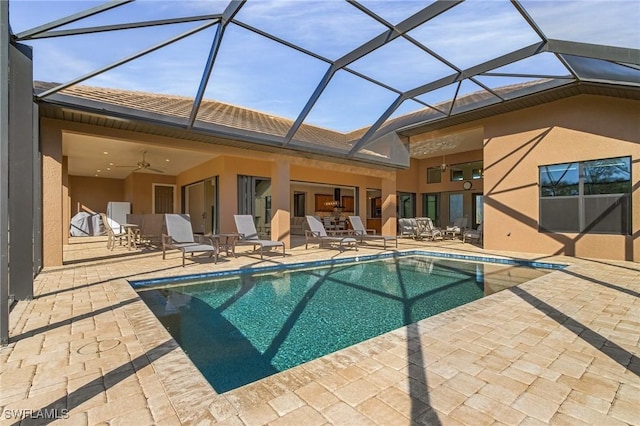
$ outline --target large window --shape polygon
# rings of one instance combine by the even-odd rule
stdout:
[[[432,167],[427,169],[427,183],[441,183],[442,171],[441,167]]]
[[[452,164],[450,167],[450,180],[453,181],[474,180],[483,178],[483,161],[479,161],[469,162],[468,163]]]
[[[574,232],[616,234],[629,234],[631,229],[630,213],[631,209],[631,165],[630,156],[617,158],[551,165],[539,167],[540,193],[540,229],[544,231],[557,232]]]
[[[431,218],[434,224],[439,224],[439,199],[440,195],[436,193],[431,194],[423,194],[423,214],[427,217]]]
[[[464,198],[463,194],[449,194],[449,219],[450,223],[454,223],[456,219],[463,217]]]
[[[415,211],[416,213],[415,204],[415,193],[410,193],[400,192],[396,195],[398,195],[398,201],[397,218],[411,218],[415,217]]]

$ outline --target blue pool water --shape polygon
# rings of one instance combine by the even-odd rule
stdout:
[[[478,299],[486,295],[542,275],[549,271],[514,265],[495,265],[417,256],[408,256],[318,268],[251,275],[246,273],[213,281],[183,282],[138,288],[139,294],[217,391],[221,393],[417,321]]]

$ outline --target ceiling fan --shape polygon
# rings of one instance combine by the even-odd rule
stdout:
[[[150,163],[146,161],[146,155],[147,151],[145,150],[142,154],[142,160],[137,163],[137,165],[127,166],[116,166],[119,167],[132,167],[136,169],[132,171],[135,172],[141,170],[146,170],[157,173],[164,173],[164,171],[156,168],[152,168]]]

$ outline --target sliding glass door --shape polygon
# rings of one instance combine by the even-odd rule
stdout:
[[[266,235],[270,235],[271,218],[272,214],[271,209],[271,181],[267,178],[239,175],[238,178],[238,214],[247,214],[253,216],[257,231]]]

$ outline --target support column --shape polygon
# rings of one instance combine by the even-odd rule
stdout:
[[[284,242],[286,248],[291,248],[290,239],[290,208],[291,204],[290,197],[291,188],[290,179],[290,164],[285,161],[277,161],[272,163],[271,168],[271,210],[272,214],[271,223],[271,239]]]
[[[62,190],[62,134],[61,129],[48,125],[43,121],[41,125],[42,180],[43,192],[42,222],[43,226],[42,232],[43,236],[43,266],[61,266],[63,261],[62,218],[63,203]]]
[[[235,169],[231,169],[230,164],[233,162],[226,158],[222,173],[220,173],[218,183],[218,200],[219,224],[221,233],[234,233],[237,231],[233,216],[238,213],[238,178]]]
[[[383,178],[381,181],[382,205],[382,235],[391,236],[395,236],[397,232],[396,218],[397,206],[396,183],[395,179],[387,179]]]
[[[367,188],[359,185],[358,190],[358,204],[359,210],[357,213],[366,229],[367,219],[367,210],[369,203],[367,192]]]
[[[33,119],[33,103],[32,53],[30,47],[23,45],[10,45],[9,50],[10,73],[9,102],[10,113],[9,130],[9,221],[10,249],[9,258],[10,266],[9,285],[10,293],[18,300],[30,300],[33,296],[34,213],[33,196],[35,182],[33,182],[33,140],[34,136]]]
[[[69,245],[70,221],[71,217],[70,210],[71,212],[70,203],[71,205],[68,171],[68,157],[63,155],[62,162],[62,192],[63,208],[62,212],[63,216],[62,223],[62,237],[63,245]]]
[[[9,7],[8,2],[0,1],[0,345],[8,345],[9,330],[9,261],[8,254],[9,250],[8,243],[8,188],[9,184],[8,171],[8,165],[9,159],[8,154],[9,134],[8,130],[9,120],[9,104],[8,100],[9,86]]]

